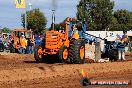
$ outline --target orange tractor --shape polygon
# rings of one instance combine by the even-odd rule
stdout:
[[[25,39],[32,38],[33,40],[33,32],[31,30],[21,29],[14,29],[12,32],[12,37],[13,35],[12,41],[10,45],[10,52],[13,53],[18,53],[19,51],[20,46],[21,48],[20,42],[20,38],[22,34],[27,38]]]
[[[75,35],[78,33],[74,33],[73,28],[72,21],[68,17],[65,23],[65,27],[63,31],[63,33],[56,30],[55,30],[54,26],[54,22],[53,18],[55,18],[54,14],[53,13],[52,20],[52,30],[47,31],[45,34],[44,39],[41,45],[36,45],[34,49],[34,56],[36,61],[39,62],[50,60],[52,60],[55,58],[50,59],[45,56],[51,56],[55,55],[59,56],[59,58],[62,62],[67,63],[71,63],[80,64],[84,63],[85,55],[85,44],[84,40],[79,38],[80,37]]]

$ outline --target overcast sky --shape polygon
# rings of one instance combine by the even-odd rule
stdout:
[[[22,27],[21,24],[21,13],[24,13],[24,9],[16,9],[15,7],[14,0],[0,0],[0,28],[5,27],[14,28],[18,28]],[[58,23],[62,21],[67,17],[76,17],[76,11],[77,13],[76,7],[77,3],[78,5],[79,0],[56,0],[56,23]],[[32,9],[35,8],[40,8],[40,9],[45,15],[48,21],[47,27],[49,27],[51,23],[51,19],[52,13],[51,11],[53,7],[52,0],[31,0],[26,0],[27,6],[27,10],[29,10],[29,6],[28,5],[29,1],[31,1],[32,5]],[[115,10],[120,9],[129,9],[127,10],[132,11],[132,0],[114,0],[115,2],[115,6],[114,8]]]

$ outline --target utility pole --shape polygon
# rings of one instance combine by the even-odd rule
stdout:
[[[27,19],[26,8],[25,9],[25,29],[27,29]]]
[[[27,29],[27,18],[26,9],[26,5],[25,7],[25,29]],[[26,0],[25,1],[25,6],[26,4]]]
[[[32,10],[32,3],[30,1],[28,5],[29,5],[30,10]]]
[[[53,31],[55,27],[55,10],[52,10],[52,26],[51,24]]]

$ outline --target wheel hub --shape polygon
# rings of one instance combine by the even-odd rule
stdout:
[[[63,53],[63,59],[65,59],[66,60],[68,56],[68,50],[66,48]]]
[[[80,49],[80,58],[83,59],[84,59],[84,47],[83,45]]]
[[[42,47],[39,47],[38,52],[39,59],[40,58],[42,58],[43,50],[42,52]]]

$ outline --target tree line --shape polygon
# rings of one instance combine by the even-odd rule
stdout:
[[[80,21],[86,20],[87,30],[90,31],[103,31],[107,30],[112,31],[121,31],[125,29],[126,30],[132,30],[132,12],[125,9],[120,9],[116,11],[114,11],[114,7],[115,5],[114,1],[108,0],[80,0],[78,6],[77,4],[77,8],[76,19]],[[26,12],[27,16],[27,26],[26,24],[27,29],[33,29],[31,30],[35,33],[41,33],[45,32],[47,23],[47,20],[44,13],[39,10],[41,9],[37,8]],[[60,24],[55,24],[56,29],[64,28],[65,26],[65,20],[59,23]],[[25,27],[25,16],[26,15],[22,14],[21,15],[22,26]],[[9,28],[4,27],[3,30],[4,32],[8,32]],[[77,25],[78,27],[80,26],[78,25]]]
[[[77,19],[81,20],[85,19],[87,24],[88,29],[86,30],[93,31],[102,31],[109,30],[114,31],[131,30],[132,28],[132,12],[129,11],[125,9],[121,9],[116,11],[113,10],[115,3],[114,5],[114,1],[108,0],[81,0],[77,6]]]

